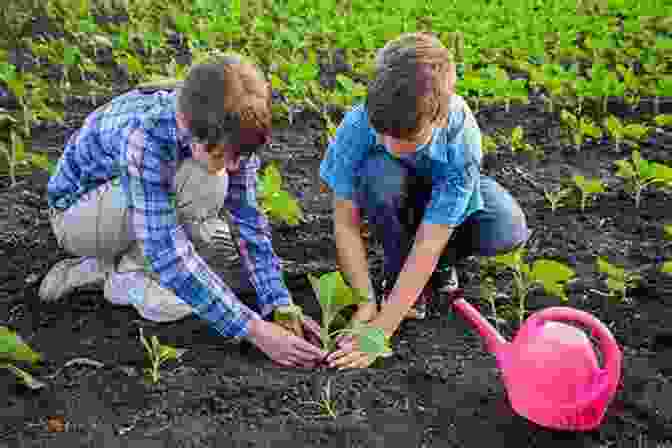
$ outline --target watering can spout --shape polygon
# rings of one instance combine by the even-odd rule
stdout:
[[[487,351],[494,354],[500,360],[509,344],[503,336],[470,304],[464,299],[463,289],[460,289],[455,292],[454,300],[452,306],[460,313],[463,318],[473,326],[484,341]]]

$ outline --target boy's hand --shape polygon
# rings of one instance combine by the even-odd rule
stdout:
[[[365,323],[371,322],[377,315],[377,303],[367,303],[358,305],[357,311],[352,316],[350,325],[346,328],[352,328],[352,324],[356,322]],[[336,337],[335,341],[337,347],[342,348],[347,345],[355,343],[355,339],[352,335],[346,334],[341,334]]]
[[[251,321],[250,331],[247,338],[251,342],[275,362],[283,366],[311,368],[318,364],[326,356],[326,352],[278,324],[259,319]]]

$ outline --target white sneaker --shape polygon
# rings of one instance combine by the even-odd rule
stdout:
[[[60,261],[53,266],[42,281],[39,291],[39,296],[42,302],[52,302],[57,301],[77,288],[85,286],[102,286],[105,280],[107,271],[102,261],[94,257],[80,257],[67,259]]]
[[[156,322],[172,322],[180,320],[192,314],[193,308],[177,296],[173,291],[163,287],[149,275],[141,271],[132,271],[120,273],[116,272],[110,275],[104,285],[104,297],[110,302],[116,305],[132,305],[144,319]]]

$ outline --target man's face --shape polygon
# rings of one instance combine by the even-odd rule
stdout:
[[[394,153],[401,154],[407,154],[417,152],[418,147],[427,144],[431,139],[435,127],[441,125],[441,123],[430,123],[417,137],[411,140],[399,139],[386,135],[380,135],[383,144]],[[455,64],[452,64],[446,77],[447,89],[451,96],[455,94],[455,88],[457,77]]]

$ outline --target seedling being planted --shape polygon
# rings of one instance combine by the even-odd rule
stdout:
[[[283,221],[289,225],[293,226],[298,225],[303,218],[302,210],[297,199],[293,197],[290,193],[282,189],[282,178],[278,169],[275,164],[269,164],[264,170],[258,186],[258,192],[260,197],[263,210],[272,219],[278,221]]]
[[[627,290],[635,286],[641,279],[641,275],[634,273],[628,273],[622,268],[609,264],[605,258],[597,257],[596,262],[597,269],[601,273],[607,274],[606,284],[609,290],[609,297],[617,298],[622,301],[627,301]]]
[[[561,121],[565,126],[566,132],[570,140],[574,145],[577,152],[580,151],[581,147],[587,138],[588,137],[595,139],[602,138],[602,132],[601,128],[593,123],[590,119],[585,116],[578,117],[566,110],[562,110],[561,115]]]
[[[42,355],[33,351],[23,340],[20,336],[6,327],[0,325],[0,368],[4,368],[10,371],[24,384],[33,390],[40,389],[46,386],[44,383],[37,380],[29,373],[14,364],[18,362],[27,363],[34,365],[43,359]]]
[[[616,151],[620,151],[622,142],[626,141],[636,148],[639,148],[639,142],[644,141],[647,137],[650,131],[649,127],[637,123],[627,124],[622,123],[617,117],[611,115],[604,120],[604,124],[609,134],[614,140]]]
[[[157,384],[160,378],[159,370],[162,364],[173,359],[179,359],[188,350],[184,349],[177,349],[170,346],[160,344],[156,335],[151,336],[151,346],[143,334],[143,329],[139,327],[139,336],[142,343],[145,348],[148,357],[152,367],[143,369],[145,373],[149,378],[153,384]]]
[[[367,296],[349,287],[345,282],[339,272],[330,272],[318,278],[308,273],[308,278],[318,299],[322,312],[320,335],[322,345],[327,351],[331,352],[336,349],[335,338],[341,334],[349,334],[356,337],[360,351],[376,357],[391,352],[387,339],[382,329],[366,325],[356,321],[352,321],[352,326],[347,327],[348,323],[343,314],[347,307],[369,302]],[[275,320],[287,320],[292,319],[299,320],[303,319],[303,313],[299,306],[283,307],[282,312],[274,311]],[[333,326],[341,329],[332,331]]]
[[[604,184],[602,183],[601,179],[587,179],[581,175],[575,175],[571,178],[576,188],[579,190],[580,196],[580,207],[582,212],[585,211],[585,208],[589,201],[596,194],[605,192]]]
[[[513,287],[514,296],[518,301],[518,319],[521,326],[526,316],[526,298],[531,287],[535,284],[541,285],[546,293],[559,297],[565,302],[569,300],[564,291],[566,282],[575,277],[575,272],[569,267],[556,261],[545,259],[536,260],[532,266],[522,261],[528,251],[522,246],[515,250],[504,254],[497,255],[492,258],[496,264],[512,271],[514,280]]]
[[[624,179],[626,191],[634,197],[636,208],[639,208],[641,200],[641,195],[644,189],[653,184],[660,184],[672,186],[672,168],[662,164],[645,160],[641,156],[638,150],[634,150],[631,156],[632,162],[625,159],[619,160],[614,162],[618,168],[616,175]]]

